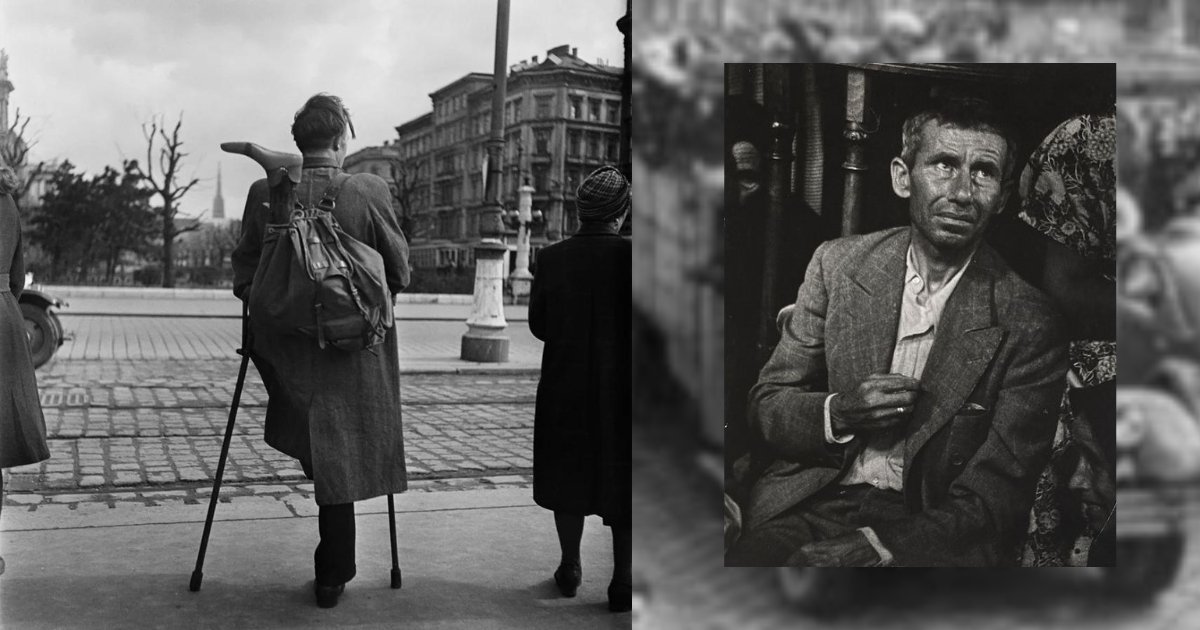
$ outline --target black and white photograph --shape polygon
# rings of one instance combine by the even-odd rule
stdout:
[[[1197,440],[1196,365],[1190,310],[1194,266],[1193,182],[1199,161],[1200,11],[1188,0],[854,0],[790,2],[782,0],[647,0],[636,9],[634,169],[646,210],[635,252],[635,268],[645,259],[680,261],[669,270],[656,265],[655,292],[637,296],[634,308],[648,313],[634,365],[663,365],[670,378],[634,393],[658,405],[638,413],[635,428],[635,623],[647,628],[735,627],[876,628],[1184,628],[1196,625],[1200,521],[1195,490],[1200,450]],[[739,207],[722,180],[734,156],[724,138],[730,62],[964,63],[979,62],[1116,62],[1117,122],[1117,303],[1121,385],[1117,399],[1118,567],[1081,567],[1068,571],[989,570],[835,571],[795,567],[746,569],[725,568],[722,526],[696,514],[710,515],[731,467],[746,450],[745,400],[712,409],[714,383],[738,377],[743,397],[758,379],[757,365],[730,373],[721,361],[707,360],[715,344],[734,361],[751,356],[757,332],[774,333],[779,310],[795,301],[809,258],[778,271],[796,282],[755,322],[724,321],[724,291],[758,294],[742,287],[764,273],[761,267],[733,276],[734,257],[720,236],[728,209]],[[827,134],[824,197],[844,195],[845,100],[824,109]],[[773,78],[740,90],[768,110],[767,125],[779,121],[806,135],[794,81],[788,95]],[[901,146],[901,113],[884,147],[865,153],[880,178]],[[1020,150],[1026,156],[1074,112],[1061,112]],[[822,218],[824,228],[806,247],[841,236],[840,218]],[[996,232],[985,238],[1022,277],[1026,275]],[[1022,231],[1032,230],[1010,204],[988,231],[1014,221]],[[1044,510],[1046,530],[1069,536],[1078,526],[1055,527],[1065,516]],[[866,192],[890,204],[901,204],[885,179]],[[900,225],[909,218],[903,206],[895,206],[888,223],[864,226],[870,230]],[[788,158],[808,161],[813,147],[796,141]],[[803,178],[794,178],[787,195],[812,197]],[[816,606],[831,594],[845,594],[837,606]],[[870,108],[889,96],[868,88]],[[1076,98],[1055,86],[1049,100]],[[1084,561],[1084,554],[1071,549],[1068,567]],[[743,343],[726,347],[725,327]],[[726,518],[723,530],[730,536],[736,519]]]
[[[726,454],[732,474],[726,481],[733,519],[725,562],[732,566],[1110,566],[1114,564],[1115,260],[1116,171],[1115,66],[1111,64],[901,65],[730,65],[725,115],[728,153],[725,253],[731,283],[726,293]],[[770,108],[785,122],[769,122]]]
[[[0,6],[0,628],[629,628],[633,597],[631,480],[632,366],[631,2],[314,0],[116,0],[112,2],[4,0]]]

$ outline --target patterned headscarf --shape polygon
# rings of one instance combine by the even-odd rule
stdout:
[[[0,158],[0,195],[7,194],[12,194],[16,190],[20,183],[16,173],[11,167],[10,168],[1,156]]]
[[[630,184],[616,167],[606,165],[595,170],[578,186],[576,193],[576,202],[580,222],[606,222],[617,218],[630,205]]]
[[[1019,189],[1022,200],[1021,219],[1047,236],[1075,250],[1083,256],[1093,260],[1114,260],[1116,248],[1116,176],[1114,165],[1116,146],[1116,122],[1113,116],[1084,115],[1068,119],[1051,132],[1033,152],[1021,176]]]

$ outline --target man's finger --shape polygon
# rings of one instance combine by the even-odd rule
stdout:
[[[894,410],[900,407],[906,407],[910,409],[915,405],[918,395],[916,391],[898,391],[889,393],[877,392],[865,397],[863,401],[867,409],[885,409]]]
[[[915,390],[919,388],[920,383],[919,379],[904,375],[895,373],[889,373],[885,374],[875,374],[868,376],[864,383],[870,382],[873,385],[880,385],[893,390]]]

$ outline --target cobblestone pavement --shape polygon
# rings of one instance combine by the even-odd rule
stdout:
[[[831,618],[814,618],[790,606],[781,595],[773,569],[722,567],[721,483],[695,459],[694,440],[677,430],[660,426],[637,426],[634,435],[635,584],[644,595],[635,611],[634,627],[642,630],[712,628],[804,628],[810,630],[854,628],[943,630],[972,629],[1050,628],[1166,630],[1200,628],[1200,517],[1191,520],[1189,548],[1183,569],[1174,587],[1148,608],[1120,604],[1103,595],[1096,570],[955,570],[929,571],[898,569],[865,572],[853,608]]]
[[[139,361],[112,359],[96,361],[59,361],[38,374],[52,457],[43,463],[11,469],[6,504],[62,503],[47,496],[87,492],[104,502],[106,493],[137,489],[198,491],[209,484],[215,473],[238,367],[236,361]],[[526,475],[531,470],[533,409],[537,377],[528,375],[405,374],[401,385],[407,461],[411,479]],[[225,472],[229,484],[295,483],[304,479],[297,462],[267,446],[262,438],[266,393],[255,369],[249,368]]]

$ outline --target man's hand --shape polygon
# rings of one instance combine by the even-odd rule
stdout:
[[[833,567],[872,567],[877,565],[882,559],[863,533],[857,530],[848,534],[834,538],[804,545],[789,559],[788,564],[792,566]]]
[[[838,393],[830,402],[831,423],[835,433],[852,433],[876,431],[889,428],[910,417],[917,398],[920,383],[917,379],[898,374],[875,374],[869,376],[850,391]]]

